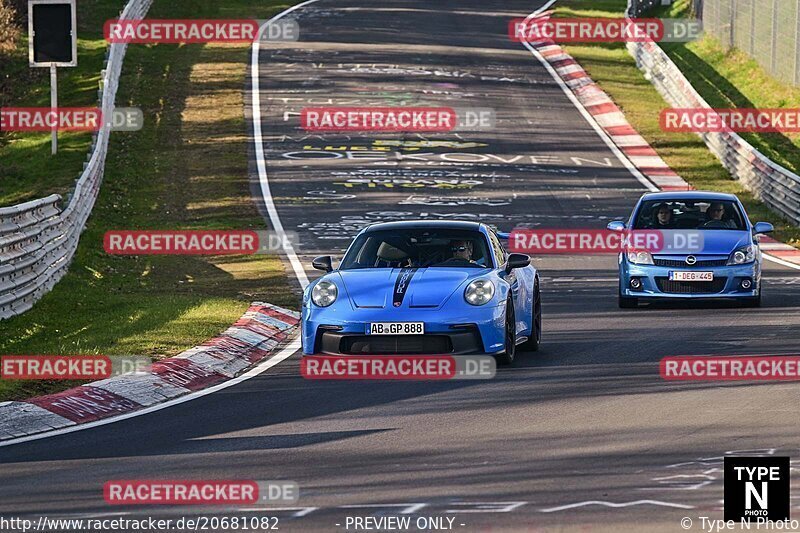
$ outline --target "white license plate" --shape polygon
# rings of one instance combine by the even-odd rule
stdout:
[[[424,334],[424,322],[379,322],[377,323],[369,323],[368,328],[368,334],[373,335],[419,335]]]
[[[707,271],[708,272],[696,271],[671,271],[669,274],[669,279],[673,281],[713,281],[714,277],[713,272]]]

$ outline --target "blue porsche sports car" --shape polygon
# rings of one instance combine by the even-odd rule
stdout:
[[[659,251],[627,250],[619,255],[619,306],[623,308],[636,307],[640,300],[654,298],[734,298],[746,306],[758,307],[761,303],[761,270],[762,258],[757,235],[772,232],[774,226],[765,222],[751,224],[742,204],[735,195],[711,192],[692,191],[651,193],[643,195],[634,209],[628,222],[615,221],[608,224],[608,229],[616,231],[659,230],[667,238]],[[687,248],[687,242],[695,242],[695,248]],[[681,242],[680,246],[670,241]]]
[[[367,355],[433,354],[440,355],[494,355],[501,364],[511,364],[517,350],[536,351],[541,340],[541,306],[538,274],[527,255],[506,252],[494,230],[481,223],[448,221],[403,221],[374,224],[362,230],[350,245],[337,269],[333,269],[330,255],[316,258],[312,266],[327,273],[309,285],[304,292],[302,307],[302,345],[304,354]]]

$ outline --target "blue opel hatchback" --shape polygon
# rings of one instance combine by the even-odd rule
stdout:
[[[608,224],[608,229],[614,231],[659,231],[671,239],[680,240],[685,247],[673,247],[668,242],[656,251],[625,249],[619,256],[619,306],[623,308],[636,307],[641,300],[660,298],[682,299],[717,298],[735,299],[749,307],[756,307],[761,305],[761,275],[762,257],[757,236],[773,231],[773,226],[765,222],[751,224],[741,203],[735,195],[711,192],[690,191],[650,193],[642,196],[627,222],[617,221]],[[694,240],[696,248],[686,249],[687,236]]]

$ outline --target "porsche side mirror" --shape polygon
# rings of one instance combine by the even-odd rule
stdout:
[[[624,231],[626,228],[626,224],[622,221],[613,221],[609,223],[608,222],[607,228],[608,230],[618,232]]]
[[[327,272],[331,272],[333,269],[332,264],[332,260],[331,256],[318,256],[312,260],[312,265],[315,269]]]
[[[506,273],[510,273],[514,269],[526,267],[530,264],[531,260],[530,256],[525,254],[515,253],[511,253],[508,257],[505,267]]]

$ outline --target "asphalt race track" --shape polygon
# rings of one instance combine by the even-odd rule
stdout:
[[[790,354],[800,346],[800,272],[765,261],[764,307],[746,310],[731,304],[652,304],[633,311],[617,309],[616,256],[535,257],[543,281],[544,345],[538,354],[522,354],[512,368],[500,368],[494,380],[444,383],[316,382],[300,378],[297,354],[260,375],[227,389],[153,413],[94,428],[0,449],[0,516],[152,516],[229,515],[279,516],[281,531],[343,531],[346,516],[455,516],[453,529],[467,531],[537,531],[560,527],[575,530],[681,531],[681,517],[721,516],[723,454],[739,449],[800,457],[800,432],[796,412],[800,391],[794,383],[738,384],[664,382],[658,375],[658,360],[667,355]],[[535,57],[507,36],[508,19],[527,15],[542,3],[513,0],[321,0],[293,12],[301,27],[301,42],[262,44],[257,64],[263,150],[271,196],[285,230],[298,232],[297,254],[311,278],[310,258],[327,252],[339,257],[354,233],[366,223],[390,219],[441,218],[483,220],[506,232],[515,227],[603,228],[608,221],[626,216],[646,187],[617,158]],[[288,509],[110,507],[103,502],[102,485],[110,479],[293,479],[301,488],[300,503]],[[315,135],[299,131],[297,115],[304,106],[438,105],[495,109],[497,124],[492,130],[420,135]],[[254,196],[264,204],[257,148],[251,153]]]

